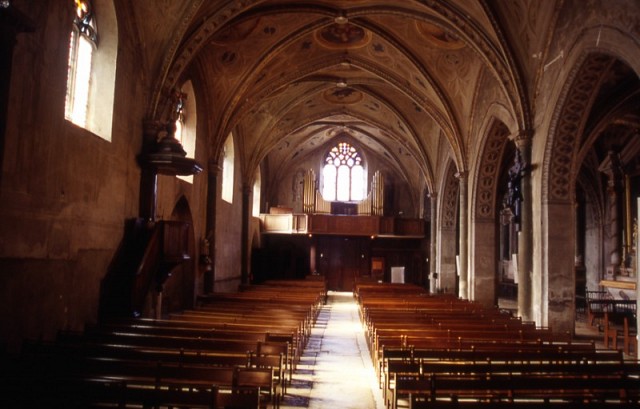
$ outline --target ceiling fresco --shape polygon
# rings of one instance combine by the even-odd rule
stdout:
[[[475,151],[484,145],[479,139],[488,110],[501,110],[510,130],[531,129],[530,106],[542,67],[543,52],[558,25],[567,23],[559,18],[562,2],[517,1],[419,0],[385,1],[368,0],[260,1],[190,0],[179,14],[182,22],[167,26],[176,36],[166,40],[170,46],[162,66],[162,84],[154,92],[152,108],[161,111],[161,95],[191,76],[198,77],[207,103],[208,133],[213,152],[219,150],[228,133],[233,132],[243,160],[243,173],[248,180],[260,164],[268,166],[272,178],[298,168],[298,163],[328,146],[340,135],[348,135],[369,153],[389,163],[414,192],[437,189],[437,180],[451,160],[459,171],[466,172],[471,169]]]

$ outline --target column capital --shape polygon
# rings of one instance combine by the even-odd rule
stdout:
[[[615,179],[619,177],[624,173],[622,167],[620,156],[617,152],[610,150],[605,158],[599,166],[598,170],[603,173],[607,175],[611,179]]]
[[[208,162],[208,171],[209,175],[215,176],[219,175],[222,171],[222,165],[216,160],[210,159]]]
[[[521,129],[514,135],[513,140],[516,145],[520,150],[527,149],[531,148],[533,132],[531,129]]]
[[[454,176],[461,182],[467,181],[466,180],[468,176],[468,172],[462,171],[458,171],[460,172],[456,172]]]
[[[159,137],[160,133],[166,130],[166,123],[156,119],[145,119],[143,122],[143,131],[144,141],[150,143],[157,142]]]
[[[241,188],[243,195],[249,196],[253,191],[253,186],[249,184],[245,183],[244,183]]]

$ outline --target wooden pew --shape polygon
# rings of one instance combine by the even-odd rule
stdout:
[[[240,388],[253,387],[259,389],[261,407],[265,407],[270,403],[274,408],[278,408],[281,400],[281,394],[280,385],[273,382],[274,377],[273,368],[263,367],[258,367],[256,368],[237,368],[235,375],[235,386]]]
[[[453,374],[467,376],[472,375],[490,377],[498,375],[509,375],[513,377],[536,374],[548,376],[599,377],[630,377],[638,379],[640,375],[640,363],[636,361],[618,362],[583,362],[579,361],[573,362],[513,362],[505,361],[493,362],[489,360],[485,361],[435,360],[421,360],[412,362],[392,361],[388,363],[383,390],[383,395],[385,399],[393,394],[394,385],[393,381],[398,376],[437,376]]]
[[[570,401],[608,403],[615,400],[615,405],[638,404],[640,374],[637,361],[630,366],[622,362],[622,352],[596,350],[593,343],[573,343],[567,334],[555,334],[549,329],[532,328],[531,323],[520,323],[474,303],[450,297],[439,298],[425,294],[418,288],[366,284],[355,288],[364,326],[388,407],[394,408],[397,403],[394,378],[408,383],[397,385],[406,404],[418,404],[426,400],[430,403],[487,402],[499,402],[501,395],[506,403],[520,404],[532,398],[538,406],[550,401],[566,403]],[[417,386],[418,378],[429,378],[427,383]]]
[[[396,409],[400,399],[408,399],[411,394],[420,394],[430,401],[441,401],[454,402],[462,400],[489,401],[536,401],[541,405],[550,400],[564,400],[581,402],[588,401],[596,402],[639,403],[640,379],[621,375],[590,376],[563,374],[555,376],[551,374],[495,374],[488,376],[482,374],[465,376],[456,374],[416,376],[396,376],[394,393],[389,408]]]
[[[258,388],[238,388],[228,389],[212,385],[208,388],[184,387],[184,384],[177,385],[165,384],[160,387],[156,383],[134,382],[93,378],[54,378],[41,380],[35,385],[16,385],[14,380],[9,386],[9,398],[7,395],[0,397],[0,406],[7,407],[33,408],[39,407],[80,408],[130,407],[174,407],[207,408],[212,409],[234,407],[256,409],[260,408]]]
[[[81,356],[85,357],[148,361],[149,362],[185,365],[216,366],[228,367],[247,366],[251,363],[252,353],[241,352],[237,353],[218,351],[188,351],[171,348],[154,348],[113,344],[98,342],[92,343],[83,341],[79,342],[65,341],[53,341],[55,342],[33,341],[27,341],[23,343],[22,354],[36,355]]]
[[[433,401],[427,396],[421,393],[414,393],[409,396],[408,409],[524,409],[555,408],[562,409],[566,408],[577,409],[605,409],[609,408],[626,409],[637,408],[637,404],[633,403],[608,402],[592,401],[560,400],[548,399],[547,401],[541,400],[505,401],[475,401],[477,400],[465,401],[456,400],[450,401]]]
[[[220,294],[202,298],[198,308],[161,320],[136,319],[112,320],[96,326],[88,325],[82,333],[61,331],[56,342],[25,345],[24,354],[9,366],[16,378],[5,384],[22,397],[29,391],[36,391],[33,402],[42,407],[91,407],[103,405],[118,407],[142,406],[209,407],[278,407],[294,364],[310,333],[311,328],[326,297],[326,287],[321,281],[302,285],[299,290],[291,291],[295,283],[291,281],[262,287],[252,286],[237,294]],[[77,398],[66,400],[64,391],[75,390]],[[33,407],[27,403],[22,407]]]
[[[310,335],[311,327],[307,327],[297,322],[291,323],[285,323],[271,319],[234,319],[217,317],[213,314],[209,315],[205,313],[194,314],[190,313],[185,313],[178,315],[172,315],[171,320],[186,322],[195,323],[228,329],[255,331],[269,331],[281,334],[285,332],[293,332],[295,334],[295,341],[291,344],[295,349],[294,353],[296,357],[299,355],[296,351],[301,351],[306,343]]]
[[[29,377],[29,382],[46,383],[50,380],[64,379],[73,382],[89,379],[102,379],[123,382],[130,386],[153,384],[155,388],[179,388],[199,391],[205,389],[210,390],[212,384],[230,391],[237,388],[258,387],[266,399],[262,399],[262,407],[268,402],[277,408],[282,393],[281,386],[274,374],[274,368],[264,363],[258,366],[252,365],[250,361],[242,366],[228,366],[193,364],[186,364],[182,362],[160,362],[144,359],[126,359],[109,356],[99,356],[81,355],[68,353],[64,354],[57,350],[48,352],[30,350],[22,356],[21,365],[25,380]],[[247,380],[252,380],[253,384]]]
[[[521,349],[530,348],[540,349],[544,342],[550,342],[554,341],[553,335],[547,333],[514,331],[494,329],[464,331],[460,330],[453,331],[445,330],[426,330],[410,331],[398,329],[394,330],[379,330],[373,338],[371,346],[374,361],[378,360],[383,347],[426,348],[452,348],[461,349],[482,347],[496,349],[496,348],[509,349],[513,346]]]

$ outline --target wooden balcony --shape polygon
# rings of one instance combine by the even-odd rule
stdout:
[[[362,215],[355,215],[301,214],[286,213],[274,214],[260,214],[262,234],[308,234],[354,236],[396,237],[401,238],[425,238],[425,222],[421,219],[413,219]]]

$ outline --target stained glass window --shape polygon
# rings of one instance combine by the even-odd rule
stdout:
[[[365,197],[366,185],[366,175],[362,163],[362,158],[355,147],[346,142],[341,142],[329,151],[325,159],[325,164],[323,170],[323,186],[322,195],[325,200],[332,201],[360,201]]]

